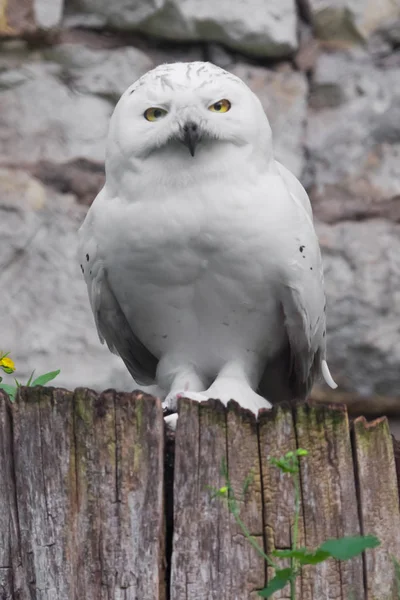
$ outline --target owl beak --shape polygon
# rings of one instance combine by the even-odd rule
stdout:
[[[186,123],[182,128],[182,136],[181,140],[188,148],[192,157],[194,157],[196,147],[201,138],[201,135],[197,123],[191,121]]]

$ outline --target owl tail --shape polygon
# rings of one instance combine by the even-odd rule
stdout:
[[[338,387],[332,377],[327,363],[325,359],[323,359],[321,363],[321,369],[323,377],[325,381],[332,389],[336,389]]]

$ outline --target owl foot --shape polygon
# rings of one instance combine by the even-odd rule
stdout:
[[[259,410],[265,408],[272,408],[270,402],[252,390],[248,385],[235,382],[234,384],[220,381],[214,383],[206,390],[202,392],[195,392],[182,390],[178,391],[170,392],[163,403],[163,407],[165,411],[169,411],[176,412],[179,398],[187,398],[197,402],[206,402],[211,398],[220,400],[226,406],[230,400],[235,400],[243,408],[250,410],[257,416]]]
[[[187,398],[198,402],[202,402],[206,401],[211,397],[207,395],[207,392],[198,392],[186,390],[176,390],[169,393],[162,404],[164,411],[176,412],[179,398]]]

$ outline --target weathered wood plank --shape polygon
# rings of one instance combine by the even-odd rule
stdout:
[[[21,562],[20,534],[18,521],[14,469],[14,458],[10,406],[8,397],[0,390],[0,598],[6,600],[13,600],[14,591],[22,597],[28,597],[29,591],[26,586],[26,582]]]
[[[263,486],[265,534],[267,553],[270,553],[276,549],[287,549],[291,547],[293,536],[294,499],[294,489],[293,482],[289,476],[270,464],[271,457],[280,458],[290,451],[296,450],[296,441],[292,410],[288,405],[281,405],[270,411],[265,411],[260,415],[259,426],[260,455]],[[275,594],[275,598],[285,600],[290,598],[289,585]],[[304,526],[302,516],[299,525],[299,544],[304,546]],[[273,577],[273,570],[268,568],[268,578]],[[297,584],[297,593],[300,594],[300,580]],[[289,566],[282,562],[282,566]]]
[[[117,394],[112,391],[100,395],[80,390],[76,393],[75,412],[75,424],[77,490],[78,506],[76,521],[78,559],[75,598],[83,597],[87,600],[133,600],[137,598],[152,600],[164,599],[163,546],[164,537],[163,500],[163,423],[160,403],[145,395]]]
[[[210,486],[219,488],[226,483],[221,474],[221,467],[224,460],[227,465],[232,486],[239,501],[240,515],[262,546],[261,488],[256,425],[253,417],[240,411],[233,402],[227,412],[219,402],[212,401],[198,405],[182,399],[180,407],[175,450],[174,525],[171,581],[171,600],[231,600],[256,597],[256,590],[264,585],[264,566],[262,560],[244,538],[224,502],[211,496]],[[244,479],[252,470],[253,480],[244,499],[240,500]]]
[[[171,600],[193,600],[225,598],[219,579],[219,562],[221,558],[218,531],[227,526],[228,520],[226,508],[218,499],[212,499],[209,486],[221,487],[223,483],[221,472],[222,461],[226,459],[226,417],[222,406],[218,403],[197,404],[181,399],[179,409],[179,416],[175,444],[174,517],[173,549],[171,561]]]
[[[7,511],[18,518],[17,533],[2,528],[0,539],[7,538],[12,557],[12,577],[3,577],[7,590],[1,598],[48,600],[137,600],[165,600],[164,558],[163,463],[163,421],[160,401],[142,394],[116,394],[112,391],[99,395],[86,390],[77,390],[74,396],[68,391],[37,388],[33,390],[21,390],[16,402],[11,406],[12,428],[7,411],[8,401],[3,401],[0,420],[3,450],[0,455],[0,474],[8,473],[7,486],[1,486],[0,502],[15,502]],[[15,458],[12,465],[4,461],[3,456]],[[9,552],[2,557],[5,562],[9,561]],[[12,488],[15,479],[15,495]]]
[[[72,393],[62,390],[42,389],[36,388],[29,390],[22,388],[11,406],[13,429],[14,474],[16,485],[17,512],[19,523],[22,565],[29,594],[23,594],[22,598],[34,598],[38,600],[50,600],[54,598],[71,598],[72,564],[65,560],[65,554],[68,536],[68,524],[70,485],[70,456],[73,437],[72,412]]]
[[[394,439],[392,435],[393,446],[394,450],[394,454],[395,466],[396,470],[398,487],[399,502],[400,504],[400,440]],[[400,591],[399,589],[399,593],[400,595]]]
[[[154,599],[164,600],[166,595],[165,582],[165,529],[164,506],[164,424],[161,402],[143,393],[137,393],[133,404],[130,394],[117,394],[115,399],[117,444],[117,490],[118,530],[110,535],[110,545],[119,539],[120,545],[114,567],[118,573],[121,600]],[[130,578],[135,582],[129,594],[125,583]]]
[[[360,534],[360,528],[357,504],[352,453],[348,419],[344,407],[334,407],[301,405],[296,410],[296,432],[298,446],[309,451],[307,458],[301,462],[301,477],[306,546],[311,548],[316,547],[327,539]],[[326,598],[330,600],[364,600],[362,561],[361,556],[350,561],[342,562],[330,560],[305,571],[302,583],[302,596],[303,600]]]
[[[253,414],[242,410],[236,402],[229,402],[227,416],[227,462],[230,482],[239,506],[239,516],[259,545],[264,551],[263,518],[263,508],[261,484],[261,477],[257,423]],[[256,597],[256,590],[263,589],[265,582],[265,562],[249,543],[244,536],[241,530],[230,514],[229,525],[221,537],[223,554],[225,554],[223,574],[225,593],[225,598],[249,598]],[[248,479],[247,491],[243,488],[247,477]]]
[[[354,421],[354,431],[361,512],[362,530],[364,534],[375,534],[381,541],[381,546],[373,550],[369,550],[365,555],[365,573],[367,588],[367,600],[392,600],[397,597],[397,593],[392,556],[400,560],[400,519],[398,487],[392,440],[386,418],[381,418],[368,424],[364,417],[360,417]]]

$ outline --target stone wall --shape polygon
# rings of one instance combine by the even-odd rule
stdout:
[[[124,389],[134,387],[120,359],[112,356],[98,341],[83,282],[75,256],[76,230],[103,181],[103,158],[108,121],[118,97],[131,82],[157,63],[170,61],[209,60],[241,76],[260,97],[273,127],[276,156],[300,177],[311,196],[324,259],[329,311],[329,358],[332,371],[342,389],[367,394],[399,394],[400,348],[400,5],[399,0],[297,0],[221,0],[217,2],[186,0],[19,0],[0,1],[0,70],[0,287],[1,291],[0,346],[15,358],[21,380],[35,367],[39,373],[61,367],[60,384],[70,387],[84,384],[98,389],[113,386]]]

